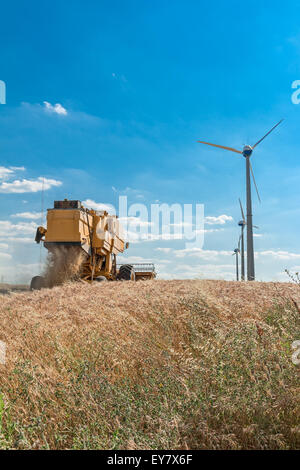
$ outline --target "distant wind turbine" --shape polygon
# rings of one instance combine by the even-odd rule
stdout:
[[[234,251],[232,255],[233,257],[235,254],[236,258],[236,280],[239,281],[239,269],[238,260],[238,256],[240,253],[240,249],[239,247],[233,250]],[[240,238],[239,240],[239,246],[240,244]]]
[[[259,201],[260,201],[260,197],[258,191],[252,167],[250,162],[250,158],[256,146],[262,142],[283,120],[282,119],[270,130],[259,140],[252,146],[248,145],[244,146],[242,152],[234,148],[218,145],[202,141],[197,141],[200,143],[223,149],[231,151],[242,155],[245,157],[246,165],[246,183],[247,219],[246,223],[247,227],[247,278],[249,282],[255,280],[254,255],[253,233],[252,216],[252,209],[251,186],[251,174],[253,179]]]

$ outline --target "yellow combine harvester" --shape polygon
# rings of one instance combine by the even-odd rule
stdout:
[[[38,227],[35,239],[37,243],[43,242],[45,247],[51,254],[52,271],[56,271],[57,279],[62,280],[61,270],[67,271],[71,264],[73,267],[68,271],[87,281],[153,279],[156,275],[153,264],[130,264],[118,265],[116,257],[119,253],[123,253],[130,245],[124,241],[123,228],[117,216],[110,215],[105,211],[96,211],[85,208],[79,200],[66,200],[54,202],[54,208],[47,211],[47,228]],[[38,289],[60,283],[47,280],[47,276],[35,276],[31,282],[31,289]]]

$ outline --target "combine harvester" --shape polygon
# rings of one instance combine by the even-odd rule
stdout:
[[[117,265],[117,255],[129,247],[129,243],[125,243],[122,226],[117,216],[110,215],[105,211],[96,211],[85,208],[79,200],[54,201],[54,208],[47,211],[47,228],[38,227],[35,239],[37,243],[43,242],[45,247],[51,254],[52,268],[58,272],[62,269],[62,265],[71,264],[78,265],[77,277],[87,282],[111,280],[141,280],[152,279],[156,277],[155,269],[153,263],[129,264]],[[31,282],[31,289],[34,290],[55,285],[47,280],[47,276],[34,276]]]

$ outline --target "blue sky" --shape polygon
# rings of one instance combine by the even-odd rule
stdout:
[[[254,195],[254,222],[260,227],[255,238],[257,279],[285,280],[284,268],[297,270],[300,265],[299,233],[300,229],[300,139],[299,134],[300,106],[292,103],[292,82],[300,78],[300,4],[296,1],[216,1],[212,3],[197,1],[54,1],[1,2],[0,58],[0,80],[5,81],[7,89],[6,104],[0,106],[0,273],[7,280],[22,281],[37,273],[39,266],[40,249],[32,242],[41,207],[41,177],[45,178],[45,207],[52,207],[53,200],[65,197],[115,205],[119,195],[128,195],[129,203],[142,202],[148,206],[153,202],[205,204],[205,216],[217,218],[206,225],[204,252],[184,252],[184,241],[157,241],[132,244],[126,256],[133,261],[152,260],[157,264],[160,277],[190,278],[205,277],[232,279],[234,275],[234,258],[230,255],[238,240],[239,199],[245,200],[244,160],[236,154],[206,147],[195,142],[199,139],[240,148],[246,143],[253,144],[282,117],[286,120],[255,151],[252,161],[262,200],[261,206]],[[224,223],[221,214],[232,218]]]

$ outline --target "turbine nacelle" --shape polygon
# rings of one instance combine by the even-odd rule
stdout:
[[[238,225],[242,227],[246,225],[246,224],[245,220],[240,220],[238,223]]]
[[[242,152],[243,155],[246,159],[246,157],[250,157],[253,151],[253,148],[249,145],[245,145]]]

